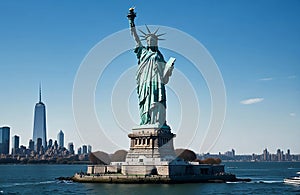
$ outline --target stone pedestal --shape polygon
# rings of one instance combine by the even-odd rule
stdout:
[[[126,163],[130,165],[154,165],[159,164],[163,161],[169,161],[174,160],[175,156],[174,148],[173,143],[173,139],[176,135],[172,133],[169,126],[164,126],[160,127],[156,125],[142,125],[144,126],[139,126],[132,129],[132,133],[127,136],[131,139],[130,145],[130,149],[127,155],[126,159]]]

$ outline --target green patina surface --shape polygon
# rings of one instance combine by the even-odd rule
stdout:
[[[137,34],[134,22],[136,15],[132,7],[127,17],[129,20],[131,33],[136,43],[136,47],[134,51],[136,54],[138,61],[138,69],[136,75],[137,86],[137,90],[139,101],[140,125],[153,124],[166,125],[166,93],[165,86],[168,82],[173,70],[173,65],[176,58],[171,58],[169,64],[165,61],[163,56],[158,48],[158,41],[163,34],[156,34],[158,30],[152,33],[146,25],[147,33],[141,31],[143,40],[146,40],[148,46],[143,46],[139,37]]]

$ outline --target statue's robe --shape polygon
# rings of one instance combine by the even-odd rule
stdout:
[[[168,79],[164,79],[164,71],[166,63],[162,55],[158,49],[154,52],[141,45],[135,48],[135,52],[137,56],[138,60],[138,69],[136,75],[137,86],[137,90],[139,101],[140,120],[140,125],[160,123],[158,124],[163,125],[165,124],[166,95],[165,85]],[[152,116],[156,116],[155,118]]]

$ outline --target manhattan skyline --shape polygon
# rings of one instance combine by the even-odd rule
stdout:
[[[73,117],[72,100],[73,83],[81,63],[90,50],[103,39],[123,29],[128,29],[128,22],[126,16],[129,7],[136,5],[138,25],[163,25],[178,29],[194,37],[209,51],[218,66],[225,84],[227,100],[226,116],[223,128],[215,146],[208,152],[216,153],[235,148],[238,154],[261,153],[263,147],[274,153],[279,147],[285,151],[289,148],[292,153],[300,154],[300,144],[298,139],[300,135],[300,101],[300,65],[300,36],[300,3],[296,1],[254,1],[248,2],[226,1],[193,1],[182,3],[153,1],[149,2],[130,1],[126,2],[120,0],[115,2],[76,2],[66,1],[57,3],[48,1],[41,3],[37,1],[21,2],[0,1],[0,20],[3,27],[0,33],[0,67],[1,77],[0,88],[3,94],[0,98],[1,107],[0,126],[10,126],[11,137],[16,134],[21,137],[20,144],[27,146],[32,135],[33,123],[33,106],[36,102],[37,84],[41,81],[43,85],[43,99],[47,104],[47,137],[55,138],[58,130],[63,129],[68,136],[64,143],[73,142],[77,146],[87,143],[81,130],[77,130],[76,123]],[[112,86],[128,68],[136,68],[136,61],[131,51],[127,51],[112,61],[105,73],[98,81],[95,93],[95,106],[98,117],[104,119],[112,128],[108,134],[119,141],[119,145],[107,146],[101,144],[103,137],[94,136],[91,144],[95,150],[112,152],[118,149],[129,149],[129,140],[124,132],[122,135],[111,111],[111,93],[106,86]],[[175,69],[180,70],[184,76],[189,78],[199,102],[200,112],[200,130],[190,148],[197,153],[206,152],[200,150],[201,140],[210,117],[210,94],[202,74],[196,74],[188,60],[172,51],[161,50],[167,58],[176,55]],[[180,113],[180,107],[175,106],[167,114],[167,120],[174,132],[185,131],[178,129],[180,125],[174,113]],[[138,124],[136,92],[132,89],[129,109],[133,119]],[[167,103],[168,109],[180,103],[174,91],[167,89],[169,98]],[[185,147],[178,135],[174,140],[175,148]],[[151,4],[158,4],[154,15]],[[172,80],[179,75],[174,74]],[[168,39],[168,33],[163,37]]]

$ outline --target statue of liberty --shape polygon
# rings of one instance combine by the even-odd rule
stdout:
[[[172,73],[174,64],[175,58],[171,58],[168,62],[165,61],[163,56],[158,48],[158,40],[163,40],[159,38],[159,37],[165,34],[157,34],[158,28],[155,32],[151,32],[149,28],[146,25],[147,33],[140,30],[142,34],[142,40],[146,40],[148,46],[144,47],[135,29],[134,18],[136,17],[136,13],[134,11],[134,7],[129,9],[128,17],[130,25],[131,33],[136,43],[136,47],[134,51],[138,59],[138,69],[136,74],[137,90],[139,102],[140,121],[140,125],[155,124],[160,126],[158,127],[167,126],[166,121],[166,95],[165,84],[167,84]]]

